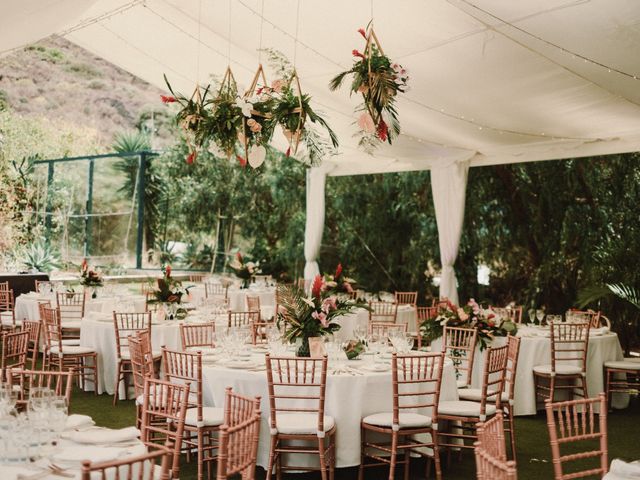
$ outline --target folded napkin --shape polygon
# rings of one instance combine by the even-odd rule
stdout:
[[[79,444],[95,445],[114,444],[135,440],[141,435],[138,429],[134,427],[127,427],[119,430],[107,429],[92,429],[84,431],[73,432],[66,436],[67,439]]]
[[[73,414],[68,416],[65,424],[65,430],[81,430],[95,425],[95,423],[90,416],[77,414]]]
[[[123,454],[123,448],[87,445],[74,445],[74,446],[62,449],[62,450],[54,454],[51,458],[53,462],[68,463],[78,464],[86,460],[89,460],[95,463],[115,460]]]
[[[610,473],[616,476],[612,478],[623,479],[633,479],[635,480],[640,479],[640,462],[636,462],[628,463],[623,461],[619,459],[614,459],[611,464],[610,469]],[[608,474],[605,478],[610,478]]]

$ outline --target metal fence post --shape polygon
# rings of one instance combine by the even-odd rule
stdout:
[[[49,245],[51,237],[52,221],[51,211],[50,211],[52,206],[51,203],[52,198],[51,187],[53,182],[54,176],[54,162],[48,162],[47,190],[47,196],[45,216],[45,225],[46,229],[45,236],[45,243]]]
[[[85,257],[90,256],[92,229],[92,215],[93,197],[94,175],[94,161],[92,158],[89,162],[87,186],[86,217],[85,215],[85,231],[84,254]]]
[[[137,225],[136,260],[136,269],[142,269],[142,263],[144,228],[144,206],[146,175],[147,152],[140,152],[140,160],[138,174],[138,185],[137,190],[138,196],[137,200],[138,204]]]

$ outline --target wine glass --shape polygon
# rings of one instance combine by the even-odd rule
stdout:
[[[536,318],[539,324],[542,324],[542,322],[545,316],[545,314],[544,310],[540,309],[537,309],[536,312]]]

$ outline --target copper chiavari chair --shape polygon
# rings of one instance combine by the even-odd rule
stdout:
[[[253,322],[259,322],[259,312],[252,311],[246,312],[234,312],[230,311],[228,314],[228,327],[245,327],[250,328]]]
[[[247,310],[253,312],[258,312],[258,321],[263,321],[262,314],[262,309],[260,299],[260,297],[256,295],[247,295],[246,300]]]
[[[370,301],[369,304],[370,309],[369,314],[369,321],[372,322],[374,321],[379,322],[395,323],[397,319],[397,310],[398,304],[394,302],[376,301]]]
[[[127,399],[129,385],[128,382],[129,377],[132,373],[130,353],[128,347],[128,339],[133,335],[141,331],[148,331],[150,335],[152,326],[150,312],[138,313],[133,313],[113,312],[113,318],[116,344],[117,372],[115,382],[113,405],[115,406],[119,398],[119,387],[122,382],[124,386],[125,399]],[[154,361],[160,361],[161,355],[159,352],[152,355]]]
[[[395,302],[399,305],[409,305],[415,307],[417,303],[417,297],[418,293],[417,291],[407,292],[401,292],[398,291],[394,292]]]
[[[0,321],[2,330],[14,330],[21,325],[21,321],[16,319],[15,315],[13,290],[9,289],[5,290],[3,288],[0,292]]]
[[[456,374],[458,388],[468,388],[471,384],[477,341],[477,328],[453,327],[444,326],[442,340],[442,350],[446,356],[452,359]]]
[[[251,331],[252,340],[252,344],[255,345],[264,344],[268,343],[268,337],[267,335],[270,329],[275,329],[276,327],[275,322],[267,322],[261,321],[259,322],[253,322],[251,326],[252,332]]]
[[[224,412],[224,424],[220,427],[218,460],[216,480],[225,480],[236,475],[241,475],[242,480],[254,480],[258,448],[260,425],[260,397],[251,398],[232,393],[231,387],[227,387],[226,392]]]
[[[148,378],[155,378],[155,366],[151,353],[150,336],[146,330],[137,332],[135,335],[129,336],[128,341],[133,382],[136,408],[136,427],[140,429],[141,419],[141,409],[144,397],[144,381]]]
[[[29,393],[32,388],[43,387],[47,388],[53,391],[56,396],[64,396],[68,408],[70,406],[73,383],[74,370],[64,371],[42,371],[18,369],[10,369],[10,375],[8,378],[9,384],[12,388],[17,387],[18,393],[17,409],[21,411],[26,410],[29,398]]]
[[[1,380],[7,382],[7,370],[11,368],[24,369],[26,365],[29,345],[29,332],[22,331],[11,333],[3,333],[1,342],[2,346],[2,350],[0,358]]]
[[[389,340],[393,335],[401,333],[406,334],[408,328],[408,324],[404,323],[371,322],[370,321],[368,328],[368,332],[370,335],[374,335],[380,338]]]
[[[51,282],[47,280],[43,281],[39,280],[35,280],[34,284],[35,292],[36,292],[40,293],[41,287],[41,286],[45,288],[45,290],[49,291],[50,293],[52,290],[52,286]]]
[[[481,397],[479,402],[464,400],[439,402],[439,413],[440,419],[452,422],[458,422],[456,426],[452,426],[450,432],[439,432],[438,434],[441,439],[440,445],[452,448],[473,448],[473,444],[466,444],[465,440],[475,441],[477,437],[476,424],[487,420],[495,415],[497,411],[501,411],[501,402],[504,385],[505,372],[508,355],[508,346],[490,347],[486,351],[482,385],[481,390]],[[491,403],[488,399],[495,399],[495,403]]]
[[[606,397],[608,405],[611,406],[612,398],[613,393],[639,394],[640,390],[640,359],[636,358],[624,358],[623,360],[615,361],[606,361],[604,364],[605,386]]]
[[[29,333],[28,351],[28,359],[30,359],[31,363],[29,368],[35,369],[36,364],[39,352],[41,326],[41,322],[35,321],[23,320],[22,331],[25,331]]]
[[[156,448],[158,444],[163,445],[169,443],[173,444],[171,472],[170,478],[179,479],[180,459],[189,394],[190,385],[178,384],[150,378],[145,378],[143,400],[141,411],[141,440],[147,447]]]
[[[334,418],[325,414],[325,404],[327,357],[314,358],[271,357],[268,353],[266,357],[267,374],[270,408],[270,423],[271,439],[267,478],[271,478],[274,465],[279,479],[282,471],[300,470],[311,471],[320,469],[322,479],[333,478],[335,466],[335,435],[336,427]],[[319,467],[306,467],[283,464],[283,457],[287,459],[298,453],[319,455]]]
[[[551,364],[534,366],[533,371],[536,396],[544,400],[549,399],[554,402],[556,390],[567,390],[573,399],[576,390],[582,391],[578,394],[583,398],[588,398],[586,378],[586,366],[589,338],[590,323],[586,322],[575,323],[559,322],[552,322],[550,326],[551,340]],[[548,381],[549,387],[544,383]]]
[[[198,324],[184,324],[180,325],[182,350],[196,349],[196,347],[215,348],[215,338],[216,326],[215,322],[208,322],[210,323]]]
[[[205,281],[206,275],[201,273],[202,274],[189,274],[189,282],[195,282],[197,283]]]
[[[205,297],[208,299],[213,299],[222,301],[226,301],[228,297],[228,288],[223,285],[219,283],[205,282]]]
[[[601,318],[603,317],[600,311],[595,311],[590,309],[585,311],[577,310],[570,310],[566,312],[566,318],[568,322],[575,323],[588,322],[591,328],[595,329],[601,327]]]
[[[8,280],[4,282],[0,282],[0,291],[7,291],[10,289]]]
[[[522,322],[523,306],[517,306],[513,307],[507,306],[509,307],[491,307],[492,311],[503,320],[507,319],[515,323],[519,324]]]
[[[599,397],[555,403],[548,400],[545,403],[555,480],[565,480],[586,477],[594,477],[603,478],[608,471],[607,420],[607,408],[605,395],[600,393]],[[586,470],[578,470],[575,461],[582,461],[587,459],[599,460],[598,466],[588,465]],[[598,448],[594,450],[583,451],[576,453],[578,449],[590,448],[594,441],[598,443]],[[570,453],[561,454],[566,444],[571,446]],[[566,464],[571,466],[565,472]],[[599,416],[595,411],[599,406]]]
[[[189,395],[187,399],[188,404],[184,424],[185,437],[183,441],[185,448],[190,452],[194,447],[197,451],[197,479],[201,480],[204,475],[204,468],[205,462],[209,470],[211,462],[215,460],[215,451],[218,445],[214,440],[214,435],[222,424],[224,419],[224,410],[219,407],[204,407],[203,402],[202,357],[202,352],[189,353],[169,350],[163,347],[162,352],[165,380],[175,384],[185,384],[190,385]]]
[[[93,463],[87,460],[82,462],[82,467],[81,480],[109,479],[146,480],[170,480],[173,445],[170,443],[165,446],[155,446],[154,451],[139,456],[127,458],[123,460]]]
[[[477,474],[477,480],[517,480],[516,461],[507,461],[505,444],[503,416],[501,412],[497,412],[493,418],[477,425],[477,433],[478,439],[474,446]]]
[[[421,333],[420,326],[427,320],[436,317],[438,313],[437,307],[432,306],[430,307],[417,307],[416,311],[417,319],[417,326],[418,330],[417,337],[417,344],[419,351],[423,347],[429,347],[429,345],[423,345],[424,340]]]
[[[66,339],[67,338],[79,339],[80,335],[81,323],[85,313],[85,307],[86,295],[84,291],[82,292],[58,292],[56,295],[56,304],[59,311],[59,318],[61,322],[61,327]]]
[[[404,464],[405,478],[409,478],[410,456],[413,453],[430,458],[424,451],[424,447],[432,448],[437,480],[441,478],[440,458],[438,444],[438,407],[444,358],[444,353],[423,353],[419,355],[398,355],[394,353],[392,359],[393,411],[373,414],[361,419],[361,460],[358,479],[363,480],[364,468],[388,464],[390,467],[388,479],[393,480],[396,476],[396,464]],[[391,436],[391,445],[367,441],[366,432]],[[427,433],[431,434],[430,441],[421,441],[414,436]],[[365,458],[373,458],[377,463],[366,465]],[[398,461],[398,456],[402,456],[404,460]]]

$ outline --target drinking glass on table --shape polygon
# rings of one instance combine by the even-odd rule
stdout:
[[[42,411],[48,407],[54,394],[52,390],[46,387],[32,387],[29,392],[29,398],[28,405],[30,410],[36,412]]]
[[[540,309],[537,309],[536,312],[536,318],[539,324],[542,324],[543,319],[545,318],[545,314],[544,310]]]

